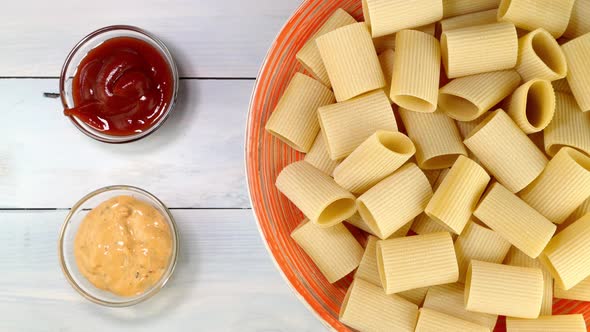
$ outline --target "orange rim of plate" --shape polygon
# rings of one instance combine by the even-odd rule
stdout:
[[[342,8],[358,20],[362,20],[362,5],[360,0],[306,0],[299,7],[283,27],[272,44],[261,67],[251,97],[245,137],[245,160],[249,194],[254,214],[264,243],[280,272],[302,302],[329,328],[338,331],[352,331],[338,320],[339,309],[352,279],[350,275],[333,284],[328,282],[310,259],[296,244],[290,237],[290,233],[303,219],[301,212],[276,189],[274,184],[277,175],[286,165],[302,159],[304,155],[287,146],[266,132],[264,126],[290,80],[297,71],[308,74],[296,60],[296,53],[330,16],[337,8]],[[579,313],[584,314],[587,324],[590,323],[590,303],[572,300],[554,299],[553,314]],[[494,331],[505,331],[505,319],[500,319]],[[361,233],[355,231],[355,235],[362,241]]]

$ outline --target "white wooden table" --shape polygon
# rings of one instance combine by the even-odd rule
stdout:
[[[243,139],[249,99],[259,66],[275,35],[299,4],[300,0],[109,0],[95,1],[61,0],[51,1],[20,0],[3,2],[0,16],[0,331],[286,331],[323,331],[323,326],[295,297],[273,264],[264,247],[250,209],[243,163]],[[113,184],[130,184],[146,189],[161,198],[172,210],[181,231],[181,254],[175,275],[165,289],[151,300],[130,308],[111,309],[90,303],[76,293],[62,275],[57,258],[58,232],[68,209],[83,195],[97,188]],[[153,135],[134,143],[123,145],[110,145],[93,141],[82,134],[63,116],[60,100],[43,98],[43,92],[58,92],[58,76],[63,60],[73,45],[86,34],[100,27],[113,24],[131,24],[144,28],[162,38],[172,51],[181,71],[180,102],[168,122]]]

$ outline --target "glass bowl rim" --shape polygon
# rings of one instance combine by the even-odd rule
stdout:
[[[86,128],[82,126],[71,116],[68,117],[74,126],[87,136],[101,142],[113,144],[120,144],[133,142],[148,136],[161,127],[175,108],[177,102],[179,83],[179,77],[178,68],[174,59],[168,48],[159,38],[145,30],[135,26],[129,25],[112,25],[100,28],[90,33],[77,42],[68,54],[61,69],[59,83],[59,93],[63,108],[65,109],[69,107],[66,98],[65,90],[66,74],[72,63],[73,58],[82,47],[88,42],[94,38],[106,33],[118,30],[137,33],[146,38],[159,51],[163,52],[164,59],[170,68],[173,79],[173,89],[170,103],[161,119],[142,133],[124,136],[117,136],[105,134],[91,128]]]
[[[65,218],[60,230],[58,245],[58,252],[60,267],[68,282],[78,293],[91,302],[108,307],[126,307],[134,305],[144,301],[152,297],[156,294],[166,285],[173,274],[177,263],[179,249],[179,235],[176,223],[171,213],[161,200],[154,195],[147,191],[137,187],[128,185],[111,185],[93,191],[85,195],[74,204]],[[116,302],[104,300],[97,297],[84,290],[74,279],[66,263],[64,248],[64,238],[70,224],[71,219],[84,203],[98,195],[116,190],[121,190],[134,192],[145,196],[152,200],[165,212],[164,216],[167,220],[171,229],[171,234],[175,244],[172,249],[172,255],[167,269],[158,282],[145,292],[138,296],[127,301]]]

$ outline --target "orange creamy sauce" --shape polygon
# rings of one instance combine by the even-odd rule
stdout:
[[[168,267],[172,249],[172,242],[171,231],[166,220],[158,210],[147,203],[128,196],[118,196],[105,201],[90,211],[84,219],[76,235],[74,252],[78,268],[83,275],[96,287],[113,293],[120,296],[132,296],[140,294],[158,282]]]

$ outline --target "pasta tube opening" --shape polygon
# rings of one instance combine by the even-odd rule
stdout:
[[[534,79],[524,84],[515,91],[508,101],[508,113],[514,121],[525,133],[530,134],[541,131],[547,127],[552,120],[555,112],[555,95],[552,84],[546,80]]]
[[[469,121],[473,120],[479,116],[481,112],[477,105],[466,99],[462,97],[450,94],[444,93],[440,93],[438,102],[442,109],[451,117],[457,120],[462,121]]]
[[[564,56],[559,47],[559,45],[551,35],[546,30],[539,29],[532,33],[535,33],[531,41],[532,48],[535,53],[544,64],[557,75],[562,78],[567,74],[567,65]]]
[[[330,224],[333,220],[340,219],[345,215],[348,216],[352,215],[356,211],[355,206],[355,200],[348,198],[344,198],[333,202],[328,205],[321,213],[318,219],[318,224]]]

